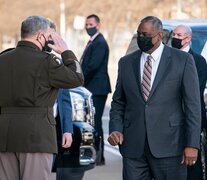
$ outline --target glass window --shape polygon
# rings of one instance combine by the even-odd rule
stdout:
[[[191,45],[192,49],[196,52],[200,54],[201,54],[202,51],[205,44],[207,40],[207,30],[193,30],[192,44]]]

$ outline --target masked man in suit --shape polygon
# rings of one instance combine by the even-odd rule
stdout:
[[[195,165],[197,158],[197,152],[199,148],[201,118],[200,98],[198,78],[194,61],[191,55],[185,52],[166,46],[162,43],[163,31],[162,22],[156,17],[152,16],[148,16],[142,19],[138,27],[137,34],[137,42],[140,49],[120,59],[119,64],[118,77],[115,91],[113,97],[112,105],[110,113],[109,136],[108,140],[110,144],[119,146],[123,159],[123,180],[135,180],[142,179],[149,180],[153,179],[164,180],[184,180],[187,176],[187,165]]]
[[[84,85],[91,93],[92,91],[94,105],[96,113],[94,118],[95,120],[95,128],[101,140],[101,149],[100,158],[97,158],[97,165],[101,165],[105,164],[104,151],[104,140],[102,124],[102,117],[107,96],[111,92],[111,88],[108,73],[108,63],[109,49],[106,41],[103,36],[100,32],[100,20],[97,15],[91,14],[86,19],[86,30],[89,36],[91,37],[85,49],[81,58],[81,63],[82,69],[84,76]],[[95,144],[99,147],[99,141]]]
[[[204,100],[204,91],[206,86],[207,74],[207,68],[206,61],[203,56],[194,52],[190,46],[190,45],[192,38],[192,31],[190,27],[185,25],[178,25],[173,31],[171,45],[172,43],[172,47],[176,48],[189,53],[193,56],[195,63],[198,75],[200,90],[201,110],[201,120],[202,124],[201,129],[201,133],[205,128],[206,130],[206,112]],[[195,165],[190,167],[188,167],[188,180],[193,180],[198,179],[202,180],[203,178],[203,174],[201,158],[201,151],[199,151],[198,154],[198,159]],[[206,178],[206,171],[205,169],[205,175],[204,175]],[[202,162],[205,163],[206,165],[206,162]]]

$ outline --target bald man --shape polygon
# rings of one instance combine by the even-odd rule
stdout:
[[[190,46],[192,38],[192,31],[190,27],[185,25],[178,25],[174,30],[172,36],[172,41],[171,43],[172,47],[176,48],[189,53],[193,56],[195,63],[198,75],[199,80],[200,92],[201,104],[202,116],[202,120],[201,133],[205,128],[206,130],[206,113],[204,99],[204,90],[206,85],[207,73],[207,68],[206,61],[203,56],[194,52],[191,48]],[[196,179],[203,180],[202,164],[201,159],[201,154],[199,151],[197,161],[195,165],[188,168],[187,174],[188,174],[187,180],[194,180]]]

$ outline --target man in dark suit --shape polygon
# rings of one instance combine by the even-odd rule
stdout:
[[[49,21],[45,18],[40,16],[30,16],[23,21],[21,27],[21,39],[18,43],[16,48],[5,52],[1,53],[0,58],[0,82],[1,86],[0,91],[0,162],[0,173],[1,179],[16,179],[14,180],[29,179],[33,180],[42,179],[49,180],[51,177],[51,170],[53,154],[57,152],[57,146],[55,125],[56,123],[53,114],[53,107],[57,94],[59,88],[71,88],[79,86],[83,84],[83,78],[79,64],[73,52],[68,49],[67,45],[60,36],[51,29]],[[61,55],[63,63],[59,64],[57,56],[43,52],[48,46],[57,53]],[[49,43],[49,39],[53,41],[53,45]]]
[[[104,108],[108,93],[111,93],[111,88],[108,73],[108,63],[109,49],[106,41],[103,36],[100,32],[100,18],[96,15],[92,14],[87,17],[86,22],[86,30],[89,36],[91,37],[85,49],[81,58],[81,64],[84,76],[84,81],[85,79],[84,85],[88,90],[92,92],[94,105],[96,113],[95,114],[95,130],[97,131],[98,135],[101,139],[101,151],[100,160],[97,159],[97,165],[101,165],[105,163],[104,153],[104,141],[102,125],[102,117]],[[99,140],[96,145],[99,147]]]
[[[123,180],[149,180],[153,179],[162,180],[185,180],[187,176],[187,165],[194,165],[197,159],[197,152],[199,147],[200,133],[199,134],[201,124],[200,119],[201,114],[200,103],[200,98],[198,79],[195,64],[191,55],[176,49],[166,46],[162,44],[163,30],[162,23],[157,17],[149,16],[141,20],[137,32],[137,42],[140,49],[120,59],[116,89],[113,96],[112,107],[110,113],[109,136],[108,140],[111,145],[119,145],[121,153],[123,157]]]
[[[58,93],[57,102],[58,103],[55,103],[54,109],[56,109],[56,113],[55,115],[57,126],[56,124],[57,133],[57,137],[58,147],[60,150],[60,152],[62,148],[67,148],[71,146],[72,142],[73,125],[72,120],[72,108],[70,95],[68,89],[60,89]]]
[[[190,27],[185,25],[178,25],[173,31],[171,45],[172,43],[172,47],[176,48],[189,53],[193,56],[195,63],[198,75],[199,81],[200,90],[201,110],[201,120],[202,124],[201,129],[201,133],[205,128],[206,130],[206,112],[204,100],[204,91],[206,86],[207,74],[207,68],[206,61],[203,56],[200,55],[196,53],[190,48],[190,44],[192,39],[192,31]],[[197,179],[202,180],[203,178],[202,164],[201,157],[201,151],[199,151],[198,154],[198,159],[195,165],[190,167],[188,167],[187,172],[188,176],[187,180],[193,180]],[[204,175],[206,178],[206,174]],[[206,169],[205,172],[206,173]]]
[[[65,155],[64,157],[64,149],[70,147],[72,143],[73,124],[72,121],[72,107],[70,94],[68,89],[60,89],[58,93],[57,103],[54,105],[55,110],[57,105],[56,122],[57,137],[58,147],[58,154],[57,154],[55,163],[56,169],[56,180],[68,179],[72,178],[73,173],[70,171],[68,171],[66,164],[62,164],[62,162],[64,162]],[[69,145],[67,146],[64,145],[67,144],[68,141]]]
[[[72,122],[72,106],[71,97],[69,91],[69,89],[59,89],[57,99],[53,107],[54,111],[54,116],[56,120],[57,144],[58,142],[58,154],[53,157],[55,157],[52,171],[56,172],[56,180],[68,179],[72,179],[76,180],[82,179],[83,175],[84,175],[84,171],[78,172],[68,169],[68,164],[67,164],[70,159],[64,155],[65,149],[66,151],[68,150],[64,148],[69,148],[72,144],[73,123]],[[56,31],[56,25],[50,20],[49,19],[50,24],[50,28],[54,30],[55,33]],[[47,53],[51,53],[52,48],[44,48],[44,49]],[[59,59],[59,63],[61,64],[63,60]],[[50,43],[54,44],[54,43],[50,41]]]
[[[57,132],[58,149],[58,153],[56,156],[55,166],[56,170],[56,180],[63,180],[67,179],[76,180],[82,180],[82,179],[84,175],[84,171],[78,170],[75,169],[77,168],[71,168],[70,166],[71,162],[69,162],[73,159],[68,159],[67,153],[65,155],[66,150],[64,149],[71,146],[72,142],[73,125],[72,120],[72,107],[70,94],[68,89],[60,89],[58,93],[57,104],[56,128]],[[70,144],[66,147],[65,145],[67,144],[67,139]]]

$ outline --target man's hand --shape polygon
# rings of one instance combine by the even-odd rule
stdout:
[[[64,51],[68,50],[68,48],[66,42],[57,34],[59,33],[53,32],[50,34],[52,39],[54,43],[54,45],[50,44],[47,45],[54,51],[59,54],[63,53]]]
[[[69,148],[71,146],[72,142],[72,134],[70,133],[64,133],[62,137],[62,147],[65,148]]]
[[[111,133],[108,138],[108,142],[113,146],[120,144],[121,145],[123,141],[123,134],[117,131],[115,131]]]
[[[191,147],[186,147],[184,150],[182,162],[180,163],[191,166],[195,164],[197,160],[198,149]]]

